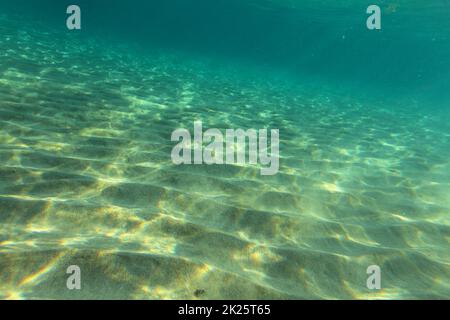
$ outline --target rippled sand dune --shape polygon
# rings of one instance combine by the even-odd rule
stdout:
[[[133,50],[110,47],[70,34],[22,27],[2,17],[0,21],[0,254],[0,299],[106,298],[119,299],[296,299],[300,298],[363,299],[448,298],[450,293],[449,245],[450,237],[450,123],[448,115],[404,112],[402,102],[393,105],[349,95],[344,89],[313,91],[301,86],[293,88],[278,81],[237,77],[232,68],[220,71],[207,62],[195,62],[173,54],[148,56],[124,54]],[[172,131],[178,128],[192,129],[195,119],[210,128],[280,128],[280,173],[274,176],[261,176],[259,166],[174,166],[170,159]],[[69,291],[66,287],[66,268],[76,264],[82,269],[82,291]],[[377,264],[382,270],[382,291],[371,291],[366,288],[367,266]]]

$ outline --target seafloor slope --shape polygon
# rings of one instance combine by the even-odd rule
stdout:
[[[449,296],[450,133],[447,118],[402,101],[393,105],[325,87],[321,91],[279,80],[236,74],[237,68],[219,68],[210,61],[195,61],[173,54],[144,55],[126,47],[120,48],[70,35],[18,25],[3,17],[0,21],[0,281],[0,298],[137,298],[142,299],[211,298],[428,298]],[[279,175],[262,178],[257,166],[174,166],[170,159],[172,131],[180,127],[192,129],[194,119],[211,128],[279,128],[281,136],[281,165]],[[366,287],[366,267],[377,263],[382,269],[382,291],[370,292]],[[66,267],[79,264],[82,271],[82,291],[66,290]]]

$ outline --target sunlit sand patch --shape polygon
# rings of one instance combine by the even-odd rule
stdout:
[[[232,255],[234,260],[238,261],[245,264],[249,263],[253,266],[260,266],[266,263],[274,263],[282,260],[282,257],[271,252],[269,248],[261,246],[254,244],[250,244],[242,250],[236,252]]]
[[[404,298],[403,299],[410,296],[410,295],[407,291],[400,288],[383,288],[379,291],[376,291],[362,295],[360,294],[355,297],[356,299],[373,300],[396,300]]]
[[[395,145],[387,142],[385,141],[380,141],[381,145],[392,148],[393,149],[396,151],[402,151],[406,149],[406,147],[402,146]]]
[[[339,193],[344,192],[337,184],[333,183],[327,183],[325,182],[320,185],[322,189],[326,190],[326,191],[334,193]]]
[[[346,156],[350,156],[351,154],[350,150],[343,148],[338,148],[337,150],[339,154]]]
[[[79,133],[80,136],[93,137],[110,137],[115,138],[123,136],[124,133],[121,131],[108,128],[84,128],[86,129],[82,129]]]
[[[23,300],[25,299],[22,292],[12,291],[7,291],[4,293],[5,299],[6,300]]]
[[[16,241],[10,240],[7,240],[0,242],[0,248],[3,252],[4,251],[8,249],[13,248],[19,243]]]
[[[170,300],[177,299],[176,293],[175,295],[173,291],[174,290],[167,289],[160,286],[157,286],[149,290],[149,292],[150,296],[160,300]]]
[[[57,229],[53,226],[48,225],[44,224],[36,224],[30,223],[32,224],[28,224],[28,225],[25,229],[26,232],[33,233],[50,233],[56,230]]]
[[[402,221],[407,222],[414,222],[414,220],[408,218],[403,215],[399,214],[392,214],[392,218],[393,217]]]
[[[40,140],[35,146],[36,148],[46,150],[46,151],[57,152],[66,149],[68,146],[68,144],[64,143],[56,142],[44,141]]]
[[[59,244],[63,247],[71,248],[75,248],[78,246],[86,244],[95,237],[91,237],[91,239],[85,236],[81,237],[82,236],[75,236],[77,237],[63,238],[59,239]]]
[[[192,276],[193,278],[193,279],[197,280],[205,278],[210,272],[214,271],[214,268],[211,266],[207,264],[204,264],[196,268]]]

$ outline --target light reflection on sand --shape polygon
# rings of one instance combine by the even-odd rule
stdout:
[[[56,42],[61,35],[16,30],[2,22],[2,31],[7,35],[0,39],[0,161],[0,297],[8,299],[59,298],[211,299],[234,298],[357,298],[370,299],[436,297],[448,296],[449,263],[450,155],[448,125],[442,117],[402,113],[400,108],[387,111],[383,105],[367,105],[359,98],[347,98],[332,92],[311,92],[258,81],[239,80],[225,72],[217,73],[200,64],[176,63],[176,57],[149,57],[138,61],[115,50],[77,40]],[[206,126],[220,128],[281,128],[281,173],[273,177],[261,177],[257,166],[173,166],[170,160],[170,132],[179,127],[190,128],[200,118]],[[383,271],[383,290],[374,294],[365,289],[367,265],[379,264]],[[65,287],[67,266],[78,264],[83,269],[83,291],[70,293]]]

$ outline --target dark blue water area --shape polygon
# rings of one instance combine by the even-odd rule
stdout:
[[[178,0],[151,1],[135,0],[46,0],[42,1],[20,0],[2,0],[0,8],[4,12],[26,16],[58,29],[65,30],[66,9],[69,4],[78,4],[82,10],[82,34],[89,36],[98,36],[111,42],[134,43],[148,50],[163,48],[235,61],[260,68],[270,67],[284,72],[293,77],[337,84],[347,83],[364,91],[368,89],[381,96],[404,97],[426,100],[427,108],[447,108],[450,96],[450,3],[446,1],[432,1],[426,4],[418,4],[414,1],[378,1],[382,10],[382,30],[369,31],[366,27],[366,9],[373,1],[346,1],[341,6],[329,1],[314,2],[306,1]]]

